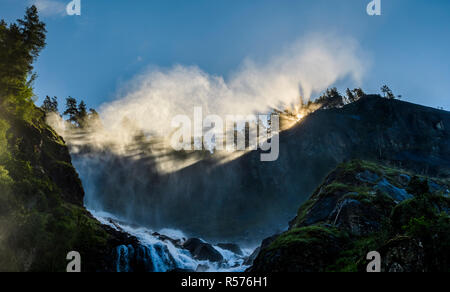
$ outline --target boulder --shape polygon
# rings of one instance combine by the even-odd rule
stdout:
[[[207,272],[209,268],[207,265],[199,264],[196,269],[195,272],[201,273],[202,272]]]
[[[367,235],[380,230],[381,228],[381,222],[384,215],[378,211],[376,207],[371,204],[370,205],[353,198],[346,198],[341,201],[338,204],[330,217],[332,224],[342,230],[346,230],[354,235],[360,236]]]
[[[318,223],[319,222],[326,221],[329,217],[330,213],[335,209],[336,205],[341,198],[346,194],[342,192],[335,192],[333,193],[328,193],[320,196],[320,197],[311,208],[308,212],[303,221],[301,225],[306,226]]]
[[[411,177],[409,175],[405,174],[400,174],[397,179],[399,183],[403,186],[407,187],[409,184],[411,180]]]
[[[165,235],[162,235],[156,232],[155,232],[151,235],[155,237],[157,237],[159,240],[168,242],[167,241],[171,242],[174,246],[178,248],[182,248],[182,240],[180,239],[174,239],[169,237]]]
[[[346,239],[344,235],[335,229],[331,228],[314,226],[315,227],[307,227],[297,228],[284,233],[278,237],[267,247],[263,248],[255,260],[252,266],[247,272],[257,273],[290,272],[321,272],[326,271],[328,266],[332,264],[346,243]]]
[[[384,193],[390,197],[394,200],[398,202],[401,202],[413,198],[413,195],[410,194],[404,189],[399,188],[395,186],[390,183],[384,178],[375,186],[375,189]]]
[[[251,255],[247,258],[245,260],[243,263],[244,266],[249,266],[253,265],[254,260],[256,259],[261,250],[261,247],[259,247],[255,249]]]
[[[223,257],[212,245],[201,240],[196,238],[190,238],[192,239],[188,239],[183,245],[183,248],[189,251],[195,259],[200,260],[207,260],[213,262],[219,262],[223,261]]]
[[[447,186],[445,185],[441,185],[434,182],[435,181],[428,180],[428,185],[429,189],[432,193],[436,193],[436,192],[440,193],[441,192],[445,194],[448,194],[449,191]]]
[[[230,251],[238,255],[243,255],[243,253],[239,245],[232,243],[220,243],[216,245],[222,249]]]
[[[257,258],[261,250],[266,248],[278,238],[280,234],[276,234],[263,240],[260,247],[256,248],[252,254],[245,260],[243,264],[244,266],[248,266],[253,265],[254,260]]]
[[[378,175],[367,170],[364,170],[366,171],[356,174],[356,179],[357,179],[362,182],[374,184],[380,179]]]

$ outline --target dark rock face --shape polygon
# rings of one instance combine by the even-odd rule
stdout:
[[[264,249],[270,246],[279,236],[279,234],[277,234],[263,240],[260,246],[254,250],[254,252],[244,261],[243,265],[248,266],[253,265],[254,261],[258,256],[262,249]]]
[[[243,253],[239,245],[231,243],[220,243],[216,245],[225,250],[231,251],[232,252],[238,255],[243,255]]]
[[[199,239],[193,238],[188,240],[183,244],[183,248],[189,250],[193,257],[199,260],[207,260],[213,262],[219,262],[223,260],[223,256],[210,244],[206,243]]]
[[[405,200],[413,198],[413,196],[407,193],[407,191],[398,187],[394,186],[385,179],[384,179],[378,183],[374,189],[383,192],[389,196],[394,200],[397,202],[401,202]]]
[[[156,232],[152,234],[152,235],[163,241],[167,241],[171,242],[174,246],[178,248],[182,248],[183,242],[181,239],[174,239],[164,235],[162,235]]]
[[[383,99],[377,96],[367,96],[361,100],[340,109],[320,110],[307,117],[296,126],[280,134],[280,155],[278,161],[261,163],[259,152],[252,152],[223,165],[217,165],[213,159],[200,162],[177,172],[166,175],[158,175],[143,161],[104,158],[98,165],[90,160],[91,168],[99,171],[87,174],[97,187],[95,196],[109,212],[127,217],[129,208],[136,210],[128,220],[158,227],[159,221],[180,228],[191,234],[198,234],[209,240],[219,241],[228,240],[249,242],[267,237],[286,228],[286,224],[296,212],[298,206],[305,202],[323,180],[338,164],[355,158],[359,159],[387,161],[422,174],[445,175],[450,173],[450,113],[400,101]],[[335,198],[321,201],[325,207],[335,205]],[[370,182],[378,179],[370,175],[360,177]],[[405,198],[406,194],[399,194],[394,191],[393,195],[400,195],[399,199]],[[208,205],[208,212],[198,212],[204,208]],[[117,187],[116,181],[124,182]],[[136,190],[130,195],[129,189]],[[324,218],[317,213],[318,219]],[[136,206],[129,202],[138,202]]]
[[[281,235],[274,236],[260,246],[249,272],[310,272],[333,271],[365,271],[365,257],[369,251],[379,251],[382,257],[382,270],[390,272],[447,271],[450,264],[450,202],[443,190],[447,189],[450,181],[420,178],[404,171],[375,163],[360,161],[353,161],[341,165],[326,178],[324,182],[300,209],[296,218],[291,221],[289,230]],[[414,194],[409,194],[406,189]]]
[[[354,235],[360,236],[369,234],[380,230],[381,226],[380,218],[384,216],[375,208],[370,205],[355,199],[348,198],[339,202],[335,210],[331,213],[330,218],[334,225],[340,229],[345,230]]]
[[[200,265],[202,264],[198,265],[195,271],[196,272],[200,273],[205,272],[207,272],[209,268],[207,265]]]
[[[243,263],[244,266],[249,266],[253,265],[253,264],[255,260],[259,254],[261,250],[261,247],[257,247],[253,252]]]
[[[385,246],[381,250],[383,266],[382,272],[426,272],[425,253],[422,243],[414,239],[406,237],[399,237],[392,240]]]
[[[327,230],[319,228],[304,228],[302,229],[294,229],[284,234],[277,238],[267,247],[261,250],[248,272],[266,273],[275,272],[307,272],[326,271],[322,268],[332,263],[334,258],[338,255],[345,242],[344,236],[337,232],[330,232]]]
[[[368,183],[375,183],[380,179],[378,175],[367,170],[363,171],[365,172],[358,173],[356,176],[356,179],[360,180],[361,182]]]
[[[312,207],[311,210],[306,217],[304,222],[302,225],[308,226],[328,219],[330,215],[336,208],[336,206],[341,198],[346,194],[337,192],[332,194],[328,194],[325,196],[321,196]],[[321,195],[319,192],[319,196]]]
[[[400,174],[398,177],[398,181],[402,186],[407,187],[411,180],[411,177],[408,175],[404,174]]]
[[[71,158],[69,151],[62,138],[55,133],[51,128],[47,126],[43,120],[37,121],[34,127],[20,120],[13,119],[11,123],[10,133],[12,134],[11,140],[21,141],[23,142],[18,144],[20,152],[22,153],[21,158],[30,162],[33,167],[39,168],[42,174],[48,176],[54,184],[58,187],[61,192],[60,194],[65,201],[81,206],[83,205],[84,191],[78,175],[72,164]]]

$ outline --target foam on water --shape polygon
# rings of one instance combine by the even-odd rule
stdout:
[[[184,249],[168,240],[163,240],[159,237],[155,235],[155,230],[151,230],[146,228],[135,226],[131,226],[119,218],[109,213],[90,210],[93,216],[101,223],[119,231],[125,232],[135,237],[139,240],[140,246],[137,247],[121,245],[116,248],[116,270],[119,272],[128,272],[132,271],[130,265],[131,259],[138,258],[144,265],[145,270],[151,272],[167,272],[175,269],[197,271],[200,267],[202,271],[215,272],[242,272],[249,267],[243,265],[245,259],[249,256],[252,251],[248,249],[243,250],[244,255],[239,255],[214,245],[213,246],[222,256],[224,260],[218,263],[214,263],[209,261],[195,259],[188,250]],[[182,231],[171,229],[163,229],[156,232],[161,236],[166,236],[173,240],[185,241],[187,237]]]

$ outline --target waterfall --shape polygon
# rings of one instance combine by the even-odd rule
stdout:
[[[219,271],[242,272],[249,267],[244,265],[245,261],[252,252],[250,249],[244,249],[242,255],[235,254],[231,251],[220,248],[219,246],[213,245],[214,249],[221,254],[223,260],[219,262],[214,262],[196,259],[188,250],[182,247],[182,243],[186,241],[186,237],[181,231],[167,229],[156,232],[142,227],[131,226],[111,214],[89,210],[101,223],[109,226],[119,231],[125,232],[138,239],[139,243],[137,246],[130,245],[121,245],[117,247],[115,252],[116,272],[157,272],[180,271]]]

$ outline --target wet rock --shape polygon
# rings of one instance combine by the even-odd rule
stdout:
[[[348,254],[355,253],[355,247],[364,246],[364,249],[379,251],[382,257],[382,270],[389,272],[448,271],[448,224],[437,219],[444,213],[450,214],[450,200],[444,196],[448,188],[445,180],[434,179],[434,181],[404,174],[401,170],[381,166],[367,165],[367,172],[354,164],[338,168],[336,172],[330,174],[309,200],[299,209],[297,217],[290,224],[289,230],[278,237],[270,244],[260,248],[252,256],[256,255],[249,272],[306,272],[333,271],[365,271],[365,254],[361,254],[359,259],[349,261]],[[430,223],[433,228],[420,229]],[[374,172],[379,169],[380,177]],[[411,223],[414,217],[418,220]],[[404,225],[411,229],[405,230]]]
[[[167,236],[166,235],[162,235],[156,232],[155,231],[152,235],[156,237],[160,240],[163,241],[167,241],[171,242],[174,246],[178,248],[182,248],[182,241],[179,239],[174,239]]]
[[[320,197],[314,205],[310,210],[306,216],[302,225],[303,226],[311,225],[328,219],[330,214],[335,208],[337,203],[346,193],[332,193],[325,196]]]
[[[207,260],[213,262],[218,262],[223,261],[223,257],[212,245],[201,240],[196,238],[191,238],[186,241],[183,245],[183,249],[189,250],[193,257],[199,260]]]
[[[255,260],[252,267],[246,271],[256,273],[279,272],[321,272],[326,270],[326,267],[332,263],[341,250],[346,240],[340,233],[334,230],[320,227],[305,227],[289,231],[279,236],[270,246],[263,248]]]
[[[254,250],[254,252],[244,261],[243,265],[248,265],[246,266],[253,265],[254,260],[257,258],[261,250],[266,248],[277,239],[280,235],[281,234],[276,234],[263,240],[260,246]]]
[[[340,229],[346,230],[352,234],[359,236],[366,235],[379,231],[381,228],[381,222],[384,215],[380,212],[372,205],[365,204],[355,199],[347,198],[338,203],[335,209],[331,215],[331,223]]]
[[[374,184],[379,180],[379,176],[378,175],[367,170],[364,170],[366,171],[356,174],[356,179],[357,179],[362,182]]]
[[[243,265],[244,265],[248,266],[253,265],[254,260],[257,258],[261,250],[266,248],[277,239],[280,235],[281,234],[277,234],[263,240],[260,246],[254,250],[254,252],[244,261]]]
[[[203,265],[202,264],[198,265],[195,271],[196,272],[207,272],[209,268],[207,265]]]
[[[430,192],[435,193],[437,192],[441,192],[448,195],[449,191],[447,186],[443,185],[440,185],[430,180],[428,180],[428,185]]]
[[[439,131],[444,131],[445,129],[444,123],[441,121],[436,124],[436,129],[441,130]]]
[[[254,260],[256,259],[261,250],[261,247],[259,247],[255,249],[251,255],[247,258],[245,260],[243,263],[244,266],[249,266],[253,265]]]
[[[411,177],[409,175],[405,174],[400,174],[397,179],[398,179],[398,181],[401,185],[406,187],[407,186],[408,186],[411,180]]]
[[[225,250],[231,251],[232,252],[238,255],[243,255],[243,253],[239,245],[231,243],[220,243],[216,245]]]
[[[384,193],[393,199],[398,202],[401,202],[405,200],[411,199],[414,197],[413,196],[403,189],[401,189],[395,186],[390,183],[384,178],[375,186],[375,189]]]

